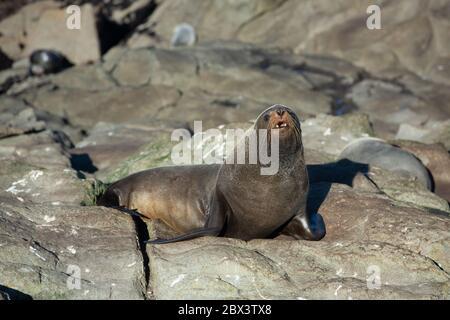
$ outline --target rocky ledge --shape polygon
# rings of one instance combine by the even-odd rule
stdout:
[[[0,299],[434,299],[450,299],[450,107],[448,61],[448,1],[381,1],[391,22],[382,33],[369,33],[364,27],[350,39],[347,32],[366,16],[362,1],[313,1],[237,1],[212,1],[207,5],[200,1],[168,0],[154,1],[118,1],[111,7],[95,1],[79,1],[90,27],[74,35],[85,50],[65,54],[64,35],[54,38],[43,32],[63,17],[65,1],[37,1],[18,9],[11,5],[8,17],[0,17],[0,187]],[[133,213],[93,205],[106,184],[143,169],[171,164],[171,132],[179,127],[192,131],[194,120],[203,120],[203,129],[248,128],[263,109],[277,102],[292,107],[302,120],[303,141],[311,186],[307,209],[322,214],[328,233],[320,242],[297,241],[282,233],[273,239],[257,239],[247,242],[234,239],[206,237],[168,245],[144,245],[148,238],[171,236],[175,234],[159,221],[150,221]],[[72,66],[59,73],[31,76],[25,58],[43,42],[51,49],[59,49],[71,60]],[[123,38],[107,42],[102,28],[113,25]],[[366,146],[375,153],[368,159],[362,156]],[[211,141],[202,146],[208,151],[217,146]],[[338,12],[326,25],[322,17]],[[399,16],[393,13],[407,5],[409,9]],[[302,26],[308,26],[304,33],[289,31]],[[179,39],[174,29],[187,32]]]

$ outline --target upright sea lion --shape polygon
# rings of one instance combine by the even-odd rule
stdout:
[[[267,129],[267,135],[261,139],[257,136],[259,148],[269,148],[272,130],[277,130],[279,141],[279,170],[271,175],[262,175],[260,169],[264,166],[259,159],[255,163],[210,165],[179,166],[155,168],[134,174],[111,185],[97,204],[109,206],[121,206],[136,210],[145,217],[161,220],[175,230],[185,234],[174,239],[150,241],[152,243],[163,243],[184,240],[206,235],[231,237],[246,240],[269,237],[289,222],[288,233],[299,239],[320,240],[325,234],[325,225],[320,215],[306,212],[306,203],[309,187],[308,177],[304,160],[300,121],[294,112],[286,106],[274,105],[260,114],[254,126],[255,135],[259,129]],[[247,156],[249,150],[246,143]]]

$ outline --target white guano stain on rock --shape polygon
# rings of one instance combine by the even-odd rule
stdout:
[[[178,277],[174,279],[170,285],[170,287],[173,287],[178,283],[183,280],[186,276],[186,274],[181,274],[177,276]]]
[[[71,254],[75,255],[77,251],[76,250],[74,247],[75,246],[69,246],[66,248]]]
[[[31,192],[31,188],[24,188],[29,182],[33,182],[37,180],[38,178],[44,174],[44,172],[40,170],[33,170],[28,173],[21,179],[12,183],[11,186],[5,191],[16,195],[20,193],[27,193]]]
[[[78,235],[78,232],[76,227],[72,226],[71,229],[70,234],[73,235]]]
[[[38,253],[37,249],[31,246],[29,246],[30,252],[31,252],[41,259],[41,260],[45,261],[47,260]]]
[[[29,172],[29,176],[31,180],[32,181],[36,181],[39,177],[43,175],[43,171],[39,170],[33,170]]]
[[[338,291],[342,288],[342,285],[339,285],[336,289],[334,293],[335,297],[336,296],[338,295]]]
[[[55,216],[51,216],[51,217],[47,215],[44,215],[43,219],[48,223],[52,222],[56,220]]]

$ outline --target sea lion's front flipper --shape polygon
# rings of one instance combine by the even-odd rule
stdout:
[[[322,216],[318,213],[309,216],[301,215],[296,215],[288,224],[282,233],[292,236],[297,239],[301,239],[315,241],[321,240],[325,236],[326,232],[325,224]]]
[[[203,228],[195,229],[189,233],[172,238],[168,239],[161,239],[149,240],[144,243],[151,244],[163,244],[181,241],[188,240],[199,237],[206,236],[218,236],[220,233],[222,228],[217,227],[215,228]]]

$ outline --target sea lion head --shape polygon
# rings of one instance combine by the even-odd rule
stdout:
[[[261,113],[257,119],[255,125],[255,130],[263,129],[267,129],[267,141],[270,142],[272,130],[277,130],[279,137],[279,150],[283,153],[292,153],[302,148],[301,129],[300,122],[297,116],[293,110],[283,105],[276,104],[270,107]]]

